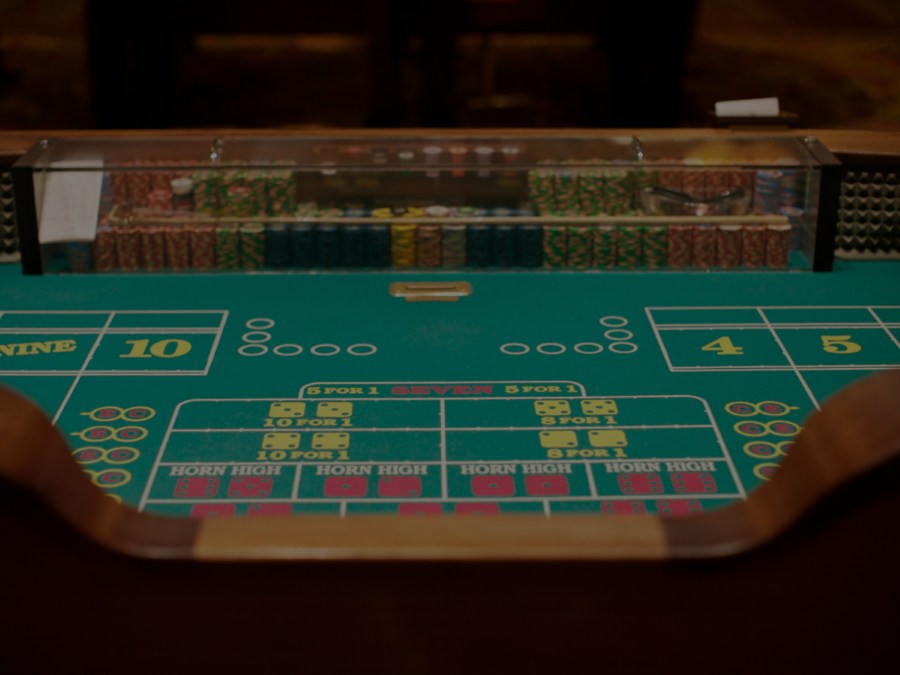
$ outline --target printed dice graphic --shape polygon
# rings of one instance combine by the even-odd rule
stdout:
[[[624,431],[618,430],[593,430],[589,432],[589,441],[591,446],[604,448],[619,447],[627,446],[627,440]]]
[[[289,418],[303,417],[305,413],[306,403],[302,402],[282,402],[280,403],[271,403],[269,411],[269,417],[274,418],[286,417]]]
[[[499,515],[499,505],[495,503],[479,503],[470,502],[466,503],[458,503],[455,507],[455,514],[458,516],[467,517],[490,516],[495,516]]]
[[[406,517],[441,517],[443,510],[441,504],[437,503],[401,503],[398,508],[398,515]]]
[[[525,477],[526,494],[533,496],[569,495],[569,487],[567,478],[563,475],[530,475]]]
[[[259,476],[233,477],[228,487],[228,495],[232,497],[248,498],[249,497],[267,497],[271,495],[272,489],[272,478]]]
[[[574,431],[540,431],[540,441],[543,448],[554,448],[559,449],[564,448],[577,447],[578,443],[577,436]]]
[[[571,411],[569,402],[565,400],[549,400],[545,401],[535,401],[534,406],[536,414],[542,416],[566,416],[570,415]]]
[[[324,492],[326,497],[344,498],[347,497],[365,497],[367,493],[367,478],[364,476],[333,476],[326,478]]]
[[[582,412],[586,415],[614,415],[618,414],[617,403],[613,400],[605,400],[596,399],[592,400],[585,400],[581,401]]]
[[[343,418],[352,416],[353,403],[349,402],[320,402],[317,408],[317,417],[334,417]]]
[[[282,450],[293,450],[298,448],[300,443],[300,434],[294,433],[265,433],[262,445],[263,449]]]
[[[695,500],[662,500],[656,502],[657,509],[661,517],[683,517],[695,515],[702,513],[702,507],[699,501]]]
[[[319,450],[342,450],[348,448],[350,439],[348,433],[314,433],[312,441],[312,448]]]
[[[235,504],[221,503],[219,504],[197,504],[192,507],[190,515],[191,519],[214,518],[212,517],[223,518],[229,518],[235,516]]]
[[[247,513],[248,517],[277,517],[290,516],[292,512],[292,508],[291,504],[285,503],[266,503],[262,504],[250,504]]]
[[[622,492],[626,494],[645,494],[662,493],[663,491],[660,479],[657,473],[631,473],[629,474],[620,474],[618,478],[619,486]]]
[[[215,496],[218,490],[219,484],[219,479],[211,477],[185,477],[178,480],[175,489],[175,497],[184,498],[210,498]]]
[[[511,476],[504,475],[500,476],[473,476],[471,482],[471,488],[473,496],[511,496],[515,494],[515,487],[513,478]]]
[[[646,515],[646,509],[644,503],[640,501],[633,501],[624,500],[620,501],[605,501],[601,503],[601,510],[604,515],[617,516],[640,515]]]
[[[379,479],[378,488],[378,494],[382,497],[420,497],[422,493],[422,489],[421,478],[417,476],[384,476]]]
[[[703,472],[683,472],[671,474],[671,478],[675,491],[681,493],[716,492],[717,488],[714,478],[711,474]]]

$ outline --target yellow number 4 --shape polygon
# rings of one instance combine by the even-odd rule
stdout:
[[[824,351],[837,354],[846,354],[855,353],[861,351],[861,345],[849,341],[851,336],[825,336],[821,336]]]
[[[716,352],[720,355],[741,355],[744,353],[742,347],[737,347],[734,345],[729,337],[722,337],[702,347],[702,351],[709,351]]]

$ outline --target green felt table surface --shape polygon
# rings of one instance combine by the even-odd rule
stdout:
[[[774,472],[810,413],[834,392],[870,372],[900,366],[900,263],[840,263],[834,272],[460,273],[438,278],[472,283],[472,294],[455,302],[408,302],[387,293],[391,281],[435,280],[435,275],[400,273],[109,275],[22,277],[15,266],[0,266],[0,380],[32,397],[62,429],[88,475],[113,497],[145,510],[187,517],[250,516],[317,513],[346,518],[368,513],[485,515],[527,512],[552,516],[571,512],[684,514],[710,510],[744,497]]]

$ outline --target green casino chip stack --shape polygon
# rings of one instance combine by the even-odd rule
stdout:
[[[617,265],[621,267],[637,267],[643,265],[642,246],[642,227],[631,225],[617,225]]]
[[[583,225],[569,225],[567,228],[567,266],[571,268],[580,269],[585,269],[591,265],[592,253],[592,247],[593,247],[591,227]]]
[[[632,179],[628,170],[623,168],[612,168],[604,170],[605,185],[606,211],[609,215],[622,215],[631,210],[632,206]]]
[[[293,172],[288,169],[276,169],[269,172],[266,189],[266,197],[267,205],[266,212],[268,216],[273,217],[294,212],[296,205],[296,186]]]
[[[235,224],[221,224],[216,226],[215,231],[215,251],[216,267],[219,269],[230,270],[235,270],[241,267],[239,226]]]
[[[250,188],[250,194],[249,215],[256,216],[263,216],[267,215],[268,190],[269,172],[264,170],[251,170],[247,172],[246,186]]]
[[[562,170],[555,173],[554,178],[555,208],[554,212],[558,215],[569,216],[575,216],[580,215],[580,202],[578,186],[578,172],[573,170]]]
[[[565,267],[567,262],[567,229],[565,225],[543,224],[543,263],[546,268],[558,268]]]
[[[549,169],[529,170],[528,179],[529,198],[533,207],[539,215],[554,215],[556,207],[554,195],[554,172]],[[545,160],[538,163],[541,164],[548,164],[553,162]]]
[[[657,268],[666,266],[667,248],[667,227],[664,225],[649,225],[643,227],[643,239],[642,244],[644,264],[651,268]]]
[[[213,215],[217,214],[219,209],[219,200],[221,176],[219,171],[197,171],[190,176],[193,182],[193,189],[194,211],[198,213]]]
[[[654,186],[657,182],[657,171],[648,167],[641,166],[632,171],[632,183],[633,195],[632,208],[635,210],[643,210],[643,205],[641,199],[641,193],[645,188]]]
[[[594,216],[606,213],[605,186],[605,178],[602,169],[583,169],[578,176],[578,190],[582,215]]]
[[[613,225],[602,224],[592,229],[592,243],[593,247],[592,262],[594,267],[609,268],[614,267],[616,263],[616,227]]]
[[[257,223],[246,223],[239,226],[241,258],[243,269],[250,270],[255,270],[264,268],[265,264],[265,236],[264,225]]]

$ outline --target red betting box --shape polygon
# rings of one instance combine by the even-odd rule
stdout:
[[[526,493],[531,496],[557,496],[569,494],[569,487],[567,478],[563,475],[531,475],[525,477],[525,481]]]
[[[499,515],[499,505],[495,503],[458,503],[455,508],[456,515],[465,517],[474,516],[495,516]]]
[[[219,482],[219,478],[203,477],[187,477],[180,478],[176,484],[174,495],[180,498],[210,498],[215,496],[218,490]]]
[[[476,476],[472,478],[471,484],[472,494],[475,496],[513,496],[515,493],[515,486],[512,476]]]
[[[660,477],[654,473],[632,473],[630,474],[620,474],[618,478],[619,487],[622,492],[626,494],[648,494],[663,493]]]
[[[382,497],[420,497],[422,493],[421,477],[416,476],[384,476],[379,479],[378,488],[378,494]]]
[[[240,497],[244,498],[253,497],[266,497],[271,495],[272,485],[272,479],[269,477],[236,477],[231,480],[228,490],[228,495],[232,497]]]
[[[268,503],[266,504],[250,504],[247,513],[248,517],[269,517],[290,516],[292,512],[292,506],[288,503]]]
[[[351,476],[347,477],[339,476],[326,477],[324,492],[326,497],[334,497],[338,498],[351,497],[362,497],[366,496],[368,488],[368,482],[366,477],[362,476]]]
[[[190,515],[191,519],[199,519],[216,517],[219,518],[229,518],[235,516],[235,504],[221,503],[219,504],[197,504],[192,507]]]
[[[662,500],[656,502],[657,509],[661,517],[683,517],[702,514],[702,507],[699,501],[695,500]]]
[[[601,503],[601,510],[604,515],[617,516],[646,515],[646,509],[644,503],[640,501],[623,501],[605,501]]]
[[[675,491],[681,493],[712,492],[717,492],[717,487],[715,481],[711,474],[703,472],[689,472],[685,473],[677,473],[671,474],[671,478]]]
[[[443,510],[441,504],[437,503],[404,503],[399,505],[397,513],[401,516],[410,517],[441,517]]]

